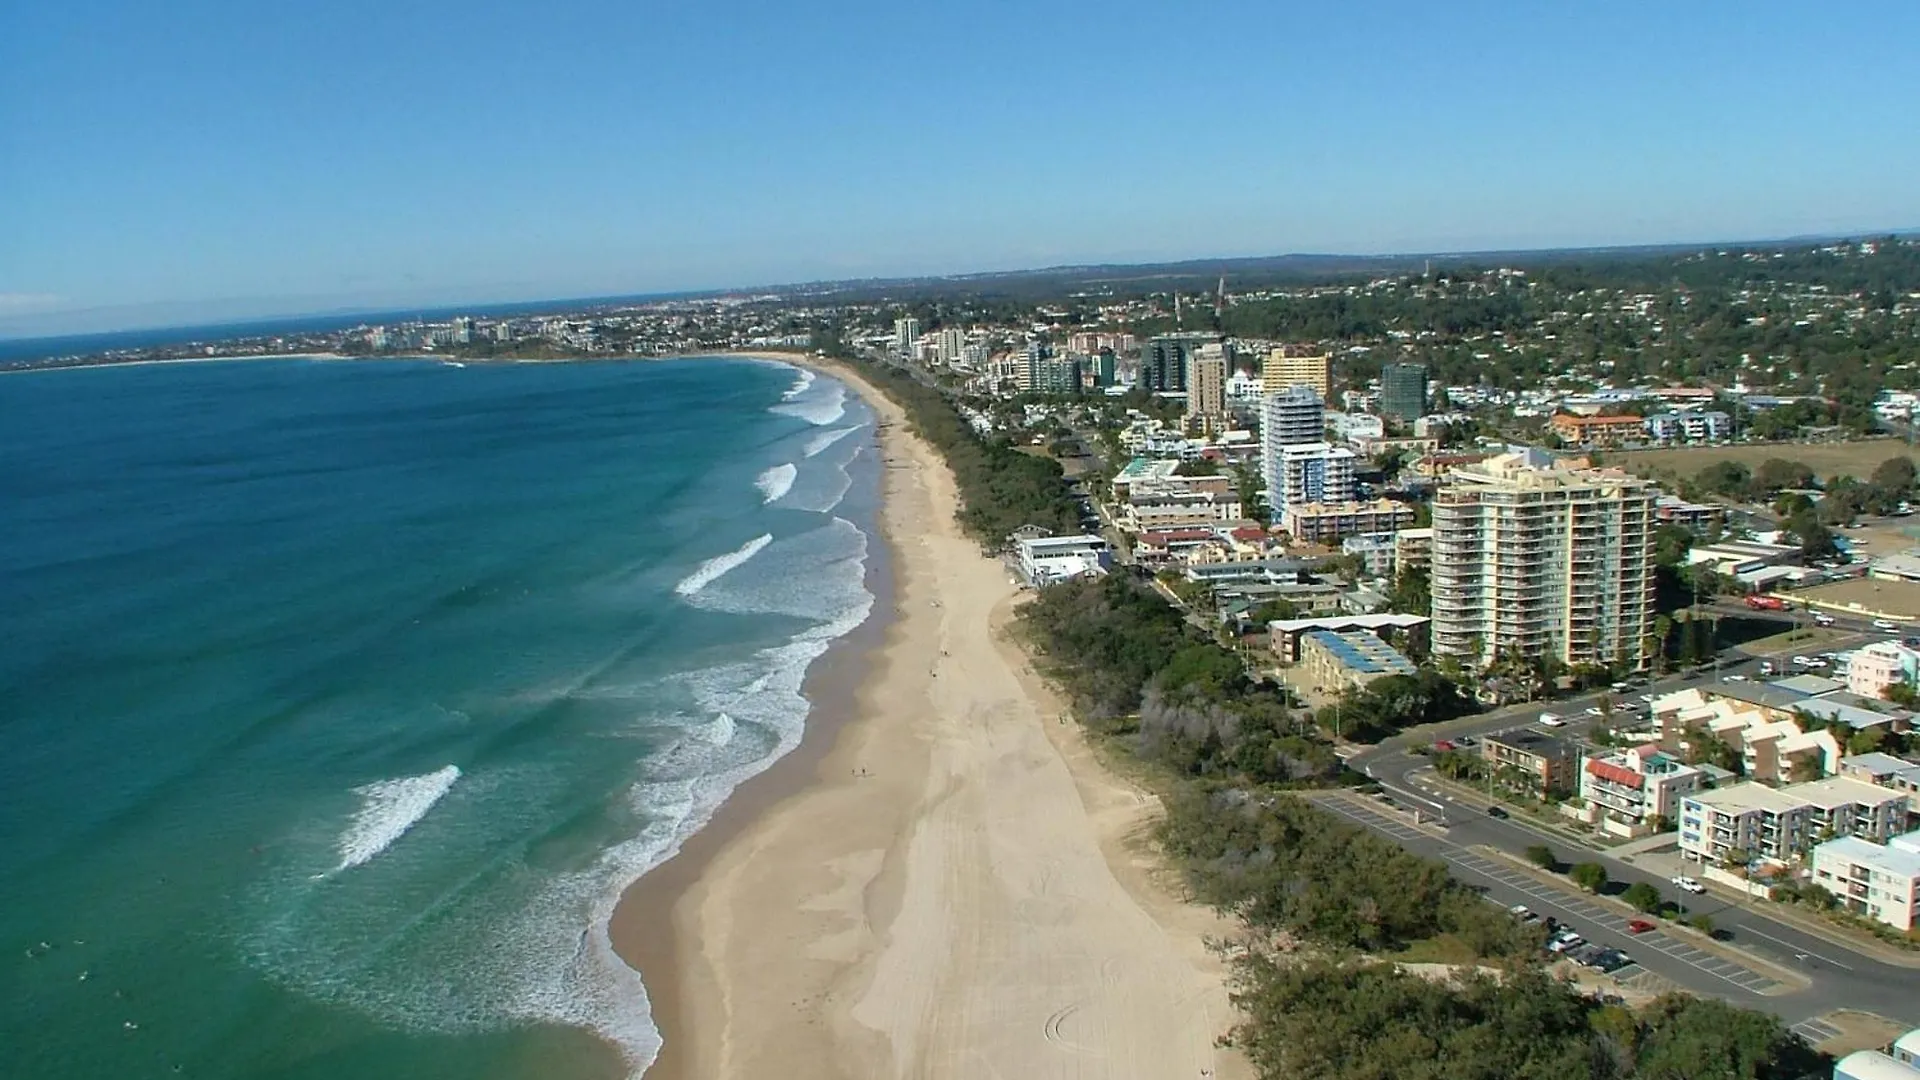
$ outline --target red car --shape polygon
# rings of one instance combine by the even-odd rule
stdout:
[[[1634,934],[1641,934],[1656,929],[1656,923],[1643,919],[1631,919],[1627,925],[1628,932]]]

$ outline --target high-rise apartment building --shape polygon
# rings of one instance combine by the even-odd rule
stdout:
[[[1298,385],[1311,387],[1323,402],[1331,396],[1330,373],[1330,354],[1311,355],[1287,355],[1284,348],[1273,348],[1261,366],[1261,389],[1263,397],[1280,393],[1290,387]]]
[[[1266,458],[1267,499],[1274,523],[1290,529],[1289,515],[1300,507],[1351,503],[1354,498],[1354,467],[1356,456],[1350,449],[1334,447],[1326,442],[1281,445],[1278,454]]]
[[[962,357],[967,341],[965,330],[950,327],[939,330],[935,339],[938,362],[951,365]]]
[[[1261,418],[1264,447],[1319,442],[1325,440],[1325,411],[1322,399],[1305,385],[1295,385],[1264,398]]]
[[[1649,483],[1620,471],[1570,468],[1537,451],[1523,451],[1453,468],[1434,498],[1431,583],[1433,652],[1485,665],[1504,652],[1551,657],[1568,666],[1587,664],[1645,668],[1654,611],[1653,488]]]
[[[916,317],[901,317],[894,321],[894,349],[902,353],[910,352],[917,343],[921,335],[921,323]]]
[[[1186,421],[1189,428],[1211,433],[1225,429],[1226,423],[1226,385],[1230,364],[1228,348],[1222,343],[1215,342],[1202,346],[1190,360],[1187,387]]]
[[[1380,411],[1385,415],[1408,421],[1416,420],[1426,413],[1428,386],[1428,370],[1423,364],[1391,363],[1383,366],[1381,378]]]
[[[1192,359],[1202,346],[1221,342],[1218,334],[1185,333],[1165,335],[1149,339],[1141,348],[1140,383],[1147,391],[1185,393],[1188,388],[1187,378]]]

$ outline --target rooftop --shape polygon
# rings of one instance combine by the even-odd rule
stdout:
[[[1543,757],[1571,757],[1571,747],[1566,741],[1529,728],[1517,728],[1485,736],[1483,741],[1492,744],[1498,744]]]
[[[1391,674],[1414,675],[1417,669],[1411,661],[1376,636],[1362,632],[1337,632],[1329,630],[1316,630],[1305,635],[1304,640],[1315,642],[1330,653],[1342,666],[1362,674],[1385,675]]]
[[[1268,625],[1271,630],[1282,633],[1296,633],[1315,630],[1341,631],[1351,629],[1408,628],[1425,625],[1431,621],[1427,617],[1407,614],[1390,613],[1347,616],[1310,617],[1274,621]]]
[[[1920,769],[1920,763],[1911,762],[1889,754],[1878,752],[1863,753],[1842,758],[1841,767],[1851,767],[1877,775],[1886,775],[1895,774],[1910,770]]]
[[[1905,793],[1846,776],[1835,776],[1816,781],[1792,785],[1781,790],[1785,793],[1810,804],[1826,809],[1852,804],[1875,805],[1896,799],[1907,799]]]
[[[1785,791],[1773,789],[1754,782],[1744,782],[1688,796],[1687,801],[1727,812],[1737,813],[1757,810],[1775,813],[1783,813],[1798,809],[1806,805],[1803,801],[1788,795]]]
[[[1847,835],[1818,845],[1816,855],[1838,856],[1851,862],[1869,865],[1897,876],[1920,877],[1920,853],[1882,845]]]

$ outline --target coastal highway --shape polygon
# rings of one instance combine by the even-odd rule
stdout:
[[[1667,877],[1578,842],[1566,834],[1528,823],[1522,816],[1498,819],[1487,814],[1487,801],[1426,782],[1430,761],[1409,751],[1436,741],[1536,725],[1543,709],[1590,724],[1583,712],[1603,695],[1594,693],[1551,703],[1528,703],[1405,733],[1348,758],[1348,765],[1376,779],[1399,805],[1422,811],[1439,828],[1412,828],[1406,818],[1370,800],[1348,798],[1323,802],[1327,808],[1388,836],[1411,851],[1445,861],[1454,874],[1506,904],[1520,903],[1574,925],[1587,939],[1624,950],[1643,968],[1690,991],[1770,1011],[1793,1024],[1838,1008],[1861,1009],[1920,1026],[1920,968],[1897,965],[1769,916],[1765,900],[1737,898],[1716,888],[1706,896],[1683,896],[1689,913],[1707,913],[1727,944],[1809,980],[1810,987],[1779,992],[1789,984],[1769,977],[1767,964],[1744,967],[1689,945],[1683,935],[1626,935],[1624,911],[1472,849],[1485,846],[1518,855],[1530,846],[1546,844],[1563,863],[1593,861],[1605,866],[1610,878],[1624,884],[1647,881],[1671,898],[1678,892]],[[1842,620],[1838,636],[1810,652],[1847,648],[1888,634]],[[1735,652],[1720,667],[1720,674],[1756,677],[1758,659]],[[1631,693],[1661,695],[1706,681],[1672,676]]]

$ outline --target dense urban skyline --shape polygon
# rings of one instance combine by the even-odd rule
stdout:
[[[828,279],[1301,251],[1377,253],[1732,240],[1875,231],[1920,225],[1920,208],[1901,181],[1920,163],[1899,111],[1920,86],[1898,50],[1920,30],[1920,12],[1890,3],[1827,13],[1757,4],[1734,22],[1648,4],[1635,14],[1546,11],[1500,3],[1450,10],[1386,4],[1355,13],[1232,4],[1187,20],[1193,44],[1176,48],[1165,9],[1129,3],[1000,14],[971,5],[922,12],[847,3],[827,12],[735,11],[726,19],[574,3],[528,11],[511,3],[283,13],[213,0],[162,13],[107,0],[17,12],[0,47],[0,92],[19,105],[0,126],[0,174],[10,195],[0,214],[0,335],[54,333],[351,308],[647,292]]]

